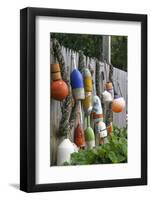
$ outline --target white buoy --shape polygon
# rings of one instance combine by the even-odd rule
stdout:
[[[57,151],[57,165],[59,166],[63,165],[64,162],[70,162],[70,158],[71,154],[78,151],[78,150],[77,146],[68,139],[64,139],[59,145]]]
[[[109,94],[109,92],[105,90],[102,94],[103,98],[103,102],[109,102],[113,101],[113,97],[112,96],[110,92]]]
[[[94,95],[93,98],[93,106],[92,113],[93,115],[94,123],[101,121],[103,121],[103,112],[101,103],[100,98],[96,95]]]
[[[101,138],[107,137],[107,133],[106,124],[103,122],[101,121],[97,123],[95,127],[96,128],[96,132],[99,136]]]

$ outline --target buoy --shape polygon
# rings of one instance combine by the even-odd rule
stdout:
[[[83,78],[81,73],[78,69],[74,69],[71,74],[71,78],[70,76],[72,89],[73,97],[77,100],[83,100],[85,98],[84,87]]]
[[[109,92],[105,90],[102,94],[103,98],[103,102],[109,102],[113,101],[113,99],[110,92]]]
[[[92,92],[92,77],[90,72],[88,68],[85,68],[83,72],[84,82],[84,86],[85,92]]]
[[[123,111],[125,107],[125,101],[123,97],[118,97],[120,96],[116,95],[115,94],[114,99],[112,103],[112,111],[116,113],[123,112]]]
[[[93,98],[93,104],[92,115],[95,123],[101,121],[103,121],[103,114],[102,107],[100,99],[97,95],[94,95]]]
[[[93,149],[91,148],[95,147],[95,137],[93,129],[90,127],[89,118],[87,115],[87,126],[89,126],[85,129],[84,133],[85,131],[85,135],[86,145],[87,149]]]
[[[71,154],[78,151],[78,149],[74,143],[73,143],[68,139],[64,139],[59,145],[57,151],[57,165],[60,166],[64,164],[64,162],[70,162],[70,158]]]
[[[85,99],[82,101],[83,105],[84,112],[88,115],[91,113],[93,107],[92,106],[92,92],[85,92]]]
[[[112,82],[107,82],[105,86],[105,87],[108,93],[109,92],[110,93],[113,99],[114,99],[114,91]]]
[[[83,101],[83,106],[84,112],[88,115],[91,113],[92,109],[92,77],[90,72],[88,68],[85,68],[83,72],[84,83],[85,99]]]
[[[85,146],[85,141],[84,132],[82,127],[79,122],[76,128],[75,127],[74,138],[74,143],[80,148],[86,147]]]
[[[58,63],[53,63],[55,64],[51,64],[51,79],[55,81],[55,80],[59,80],[62,79],[60,69],[60,67]]]
[[[74,137],[74,141],[76,145],[80,148],[84,148],[85,146],[85,140],[84,131],[82,125],[83,122],[82,117],[81,103],[79,100],[79,104],[78,119],[78,123],[76,129],[75,127]]]
[[[51,67],[51,75],[52,79],[51,86],[51,97],[56,100],[61,101],[67,97],[69,93],[68,85],[63,81],[61,75],[60,71],[60,67],[59,64],[55,63],[57,64],[52,64]]]
[[[99,136],[101,138],[107,137],[107,133],[106,124],[104,122],[100,121],[101,122],[96,123],[95,128],[96,132]]]

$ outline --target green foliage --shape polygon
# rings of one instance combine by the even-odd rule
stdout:
[[[126,128],[120,129],[114,126],[114,133],[112,136],[108,136],[108,138],[109,142],[100,146],[98,146],[92,149],[84,150],[78,150],[80,151],[72,154],[71,153],[71,158],[70,163],[66,162],[63,164],[68,165],[81,165],[96,164],[100,164],[119,163],[123,163],[127,162],[127,130]]]
[[[56,38],[59,42],[59,43],[67,48],[72,49],[76,51],[80,51],[79,50],[83,51],[84,55],[91,57],[100,58],[101,51],[100,47],[101,47],[102,36],[101,38],[100,35],[93,35],[79,34],[75,34],[57,33],[52,33],[51,36],[52,38]]]
[[[125,36],[112,36],[111,39],[111,61],[113,65],[114,66],[126,71],[127,71],[127,37]]]
[[[101,60],[102,56],[102,36],[100,35],[94,35],[80,34],[76,34],[58,33],[51,33],[51,37],[54,38],[56,38],[59,42],[59,43],[67,48],[72,49],[76,51],[82,50],[84,54],[85,55],[93,58],[93,57],[98,59]],[[125,36],[111,36],[111,61],[113,65],[114,66],[123,70],[127,71],[127,37]]]

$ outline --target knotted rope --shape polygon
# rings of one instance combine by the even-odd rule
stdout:
[[[61,108],[62,116],[59,127],[58,135],[61,136],[69,136],[71,126],[70,125],[70,121],[74,122],[73,121],[74,116],[72,115],[71,114],[72,109],[73,99],[71,91],[70,81],[69,76],[70,78],[68,71],[66,67],[64,58],[62,54],[61,47],[59,43],[56,39],[53,39],[53,46],[52,44],[54,55],[57,59],[61,67],[61,71],[62,79],[68,84],[69,90],[69,96],[65,97],[67,98],[61,102]],[[71,116],[71,120],[70,118]]]

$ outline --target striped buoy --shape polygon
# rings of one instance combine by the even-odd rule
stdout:
[[[62,79],[61,75],[60,68],[59,64],[55,63],[56,64],[52,64],[51,67],[51,80],[52,78],[51,87],[51,98],[55,99],[56,100],[61,101],[66,98],[69,94],[69,91],[68,86]]]
[[[100,121],[101,122],[97,122],[95,127],[96,131],[96,133],[100,136],[98,137],[103,138],[107,137],[107,133],[106,124],[104,122]]]
[[[76,100],[83,100],[85,97],[84,86],[83,77],[81,73],[77,68],[75,62],[75,56],[73,53],[72,58],[74,68],[72,72],[71,73],[70,77],[72,89],[73,96],[75,99]]]
[[[93,98],[93,105],[92,114],[94,121],[94,123],[101,121],[103,121],[103,114],[102,107],[100,99],[97,95],[94,95]]]
[[[92,77],[90,72],[88,68],[85,68],[83,72],[84,84],[85,95],[85,99],[83,101],[83,107],[84,111],[86,114],[90,114],[92,110]]]
[[[91,116],[87,116],[87,127],[84,132],[85,132],[85,136],[86,144],[87,149],[93,149],[91,148],[95,147],[95,137],[93,129],[90,127],[90,121],[89,117]]]

